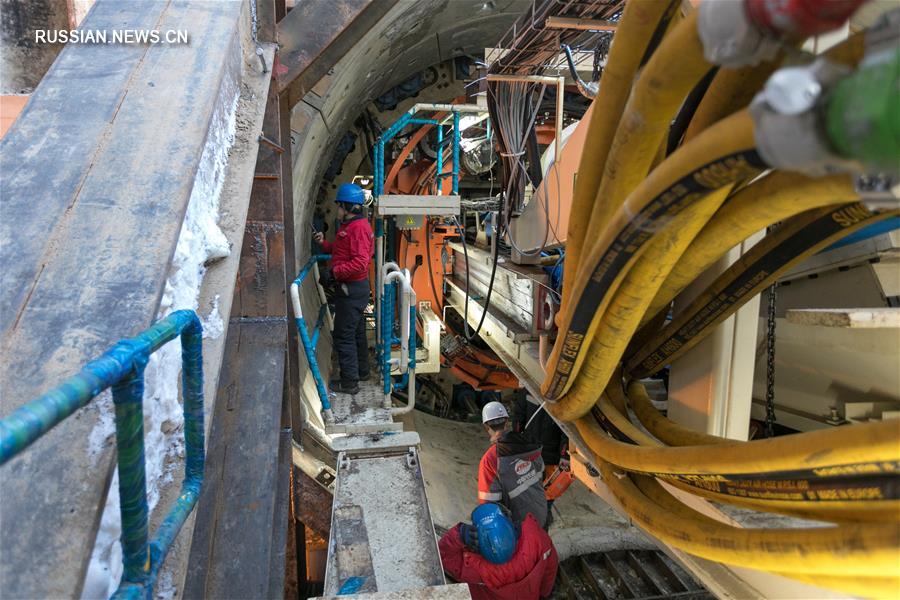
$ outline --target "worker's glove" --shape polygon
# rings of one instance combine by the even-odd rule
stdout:
[[[459,534],[462,541],[466,547],[473,551],[478,551],[478,544],[477,529],[474,525],[470,525],[465,523],[459,523]]]

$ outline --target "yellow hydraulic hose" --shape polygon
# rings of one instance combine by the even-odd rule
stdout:
[[[627,397],[633,410],[640,421],[655,437],[669,445],[674,446],[708,445],[728,442],[728,439],[699,432],[677,424],[660,414],[652,404],[643,384],[639,382],[633,382],[629,385]]]
[[[600,417],[602,424],[605,420],[604,428],[608,429],[607,425],[636,444],[658,447],[663,445],[658,441],[646,434],[628,420],[628,418],[615,407],[610,400],[607,394],[603,394],[594,410],[594,415]]]
[[[691,11],[664,39],[643,70],[623,113],[608,153],[602,178],[596,193],[588,226],[589,231],[601,232],[606,230],[610,220],[628,196],[647,175],[657,150],[662,143],[673,117],[688,93],[712,67],[703,57],[703,49],[697,32],[697,11]],[[586,265],[579,264],[576,273],[580,273]]]
[[[895,600],[900,597],[900,577],[894,576],[872,576],[862,577],[840,576],[821,574],[805,574],[796,573],[782,575],[816,587],[840,591],[864,598]]]
[[[588,144],[584,146],[578,169],[570,212],[564,267],[564,281],[570,281],[575,275],[588,227],[592,206],[612,139],[621,114],[630,93],[633,80],[651,38],[661,22],[665,21],[679,4],[680,0],[670,0],[666,2],[630,2],[626,4],[608,55],[607,65],[603,70],[600,81],[600,93],[595,100],[587,132]]]
[[[809,211],[791,219],[756,245],[723,273],[667,326],[655,334],[628,359],[625,370],[634,377],[644,377],[656,372],[664,365],[670,363],[693,347],[713,331],[714,327],[730,316],[754,296],[769,286],[796,264],[852,233],[870,225],[900,214],[900,210],[873,212],[861,202]]]
[[[887,421],[744,442],[730,441],[719,444],[713,449],[708,446],[656,447],[638,446],[616,441],[603,432],[592,417],[588,415],[579,419],[575,423],[577,429],[593,452],[619,467],[632,471],[657,475],[665,474],[687,476],[712,476],[749,474],[796,473],[798,477],[825,477],[834,475],[873,474],[895,475],[900,473],[900,445],[897,438],[898,424]]]
[[[684,134],[684,142],[688,142],[705,129],[731,114],[746,107],[772,74],[779,67],[780,60],[774,60],[756,66],[733,69],[721,68],[713,79]]]
[[[667,482],[686,491],[713,500],[756,510],[784,514],[797,517],[837,522],[876,521],[895,521],[900,519],[900,500],[889,499],[893,492],[890,478],[882,477],[875,480],[864,478],[824,480],[820,478],[756,479],[719,477],[698,479],[661,475]],[[661,446],[659,442],[632,424],[616,404],[610,400],[619,386],[613,381],[592,413],[602,427],[615,437],[646,446]],[[679,442],[695,441],[697,445],[728,442],[727,439],[707,435],[684,428],[663,417],[650,403],[642,384],[635,382],[629,386],[629,397],[633,406],[643,406],[642,413],[649,413],[655,418],[646,420],[659,424],[658,428],[677,433]]]
[[[647,177],[618,210],[613,225],[599,232],[601,240],[584,258],[584,267],[568,289],[573,299],[562,312],[559,335],[547,364],[547,374],[543,386],[543,396],[551,402],[559,401],[568,389],[587,355],[587,346],[593,339],[602,318],[620,283],[663,221],[673,218],[682,210],[715,190],[755,175],[765,166],[754,150],[753,127],[748,111],[742,111],[719,122],[691,142],[680,147]],[[558,419],[571,420],[587,412],[593,403],[582,402],[558,409],[553,413]],[[605,385],[596,384],[601,391]]]
[[[570,418],[587,412],[597,401],[601,392],[607,385],[628,344],[649,304],[680,255],[724,201],[732,189],[729,184],[695,201],[677,215],[648,244],[646,249],[633,265],[616,291],[594,334],[587,356],[574,383],[559,403],[547,405],[552,414]]]
[[[680,258],[648,308],[642,324],[650,320],[660,311],[666,309],[675,296],[702,273],[735,246],[757,232],[772,224],[805,211],[829,205],[853,202],[859,198],[850,175],[845,174],[819,178],[810,178],[796,173],[782,172],[773,172],[735,193],[702,230]]]
[[[725,503],[748,509],[785,515],[800,518],[838,523],[857,522],[900,522],[900,501],[896,500],[832,501],[788,500],[749,498],[714,491],[673,478],[661,477],[663,481],[686,492],[720,503]]]
[[[619,473],[607,462],[600,460],[599,465],[604,481],[632,519],[660,540],[674,547],[710,560],[750,568],[778,572],[791,577],[794,573],[815,574],[832,574],[836,572],[856,576],[896,576],[900,570],[900,564],[897,560],[897,548],[900,543],[900,524],[847,524],[834,527],[783,529],[747,529],[730,526],[689,508],[676,499],[651,478],[645,478],[641,489],[625,474]]]

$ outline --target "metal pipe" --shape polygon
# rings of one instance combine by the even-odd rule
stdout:
[[[415,377],[416,365],[416,317],[417,297],[414,289],[410,286],[408,293],[409,319],[408,347],[409,347],[406,379],[408,380],[407,389],[408,400],[406,405],[402,407],[391,408],[391,412],[392,416],[396,416],[406,414],[413,410],[415,403],[415,399],[416,381]],[[389,396],[386,400],[390,400]]]
[[[458,195],[459,175],[459,168],[460,130],[460,121],[459,112],[453,112],[453,135],[452,158],[452,195]]]
[[[324,321],[324,316],[321,311],[314,330],[313,336],[310,336],[302,310],[299,295],[299,287],[313,267],[317,262],[330,259],[330,255],[313,255],[297,276],[290,288],[290,293],[295,320],[310,370],[314,380],[322,408],[323,420],[327,423],[333,423],[333,415],[326,387],[319,368],[315,347],[318,340],[318,332]],[[323,305],[326,311],[328,305]]]
[[[562,139],[563,125],[564,103],[564,92],[565,80],[563,76],[557,77],[556,92],[556,135],[555,162],[559,163],[561,159]]]
[[[569,29],[589,31],[615,31],[617,27],[615,23],[605,20],[588,19],[557,16],[548,16],[544,22],[544,27],[551,29]]]
[[[521,75],[499,74],[488,74],[486,77],[487,81],[512,82],[539,83],[547,85],[557,85],[559,77],[532,75]]]
[[[24,405],[0,421],[0,464],[5,463],[106,389],[112,387],[115,410],[123,557],[123,578],[113,597],[150,597],[159,572],[174,539],[197,502],[203,481],[205,457],[202,337],[202,326],[195,312],[190,310],[179,310],[170,314],[134,338],[121,340],[104,354],[86,364],[79,373],[40,397]],[[148,542],[148,513],[143,425],[143,374],[151,353],[180,335],[182,348],[182,382],[184,413],[185,477],[178,500],[169,511],[152,542]]]
[[[437,145],[436,168],[436,195],[442,195],[442,179],[441,181],[443,170],[443,124],[438,124],[437,129]]]

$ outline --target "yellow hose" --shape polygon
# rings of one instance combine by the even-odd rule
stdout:
[[[709,560],[750,568],[778,572],[792,577],[794,573],[831,575],[836,572],[854,576],[895,576],[900,570],[896,549],[900,543],[900,524],[849,524],[833,527],[782,529],[747,529],[730,526],[687,507],[672,496],[651,478],[646,478],[640,490],[626,474],[619,473],[607,462],[599,460],[600,471],[610,490],[632,519],[658,539],[674,547]]]
[[[591,342],[610,301],[630,268],[646,248],[653,233],[649,220],[654,212],[673,212],[674,208],[682,209],[713,191],[758,173],[761,167],[746,157],[754,156],[753,124],[747,111],[741,111],[709,128],[689,144],[683,145],[649,175],[618,210],[613,225],[599,233],[601,241],[584,258],[584,265],[575,281],[571,281],[570,295],[578,301],[568,303],[562,313],[559,335],[547,364],[547,375],[543,384],[543,395],[551,402],[559,400],[571,385],[588,353],[583,345]],[[558,419],[571,420],[588,411],[593,403],[582,402],[558,409],[553,413]],[[616,258],[627,263],[618,271],[613,268]],[[573,323],[584,324],[582,329],[573,329]],[[606,385],[596,383],[598,391]]]
[[[772,512],[802,518],[839,522],[872,521],[900,521],[900,500],[867,500],[869,493],[882,494],[882,490],[843,490],[841,484],[835,485],[839,492],[860,492],[860,500],[815,500],[810,498],[823,498],[821,486],[807,485],[804,491],[802,481],[767,480],[755,481],[738,480],[732,481],[725,477],[718,477],[713,481],[692,481],[670,476],[661,476],[665,481],[683,490],[708,499],[759,511]],[[640,419],[639,406],[641,413],[650,413],[654,418],[642,422],[652,421],[657,427],[649,430],[656,435],[660,429],[673,434],[681,444],[693,443],[697,445],[727,443],[727,439],[696,432],[673,423],[661,415],[652,405],[642,384],[634,381],[629,387],[628,397]],[[594,410],[613,427],[639,445],[659,447],[661,443],[633,425],[611,399],[619,386],[612,382]],[[791,489],[784,488],[786,482]],[[716,490],[726,489],[729,493]]]
[[[643,384],[639,382],[633,382],[629,385],[627,397],[637,417],[647,430],[660,440],[671,446],[678,446],[707,445],[725,443],[727,439],[693,430],[677,424],[660,414],[658,410],[653,406]]]
[[[864,598],[895,600],[900,597],[900,577],[894,576],[878,576],[856,577],[821,574],[812,575],[808,574],[793,573],[782,575],[813,586],[826,589],[840,591]]]
[[[717,325],[726,319],[757,294],[769,286],[795,265],[837,241],[867,226],[900,214],[900,210],[879,212],[871,212],[862,202],[808,211],[791,219],[756,245],[723,273],[667,326],[653,336],[632,355],[628,358],[625,370],[634,377],[644,377],[657,371],[662,365],[671,363],[709,335]],[[644,338],[640,331],[637,337]]]
[[[689,284],[736,245],[767,226],[805,211],[834,204],[854,202],[859,198],[850,175],[845,174],[819,178],[809,178],[799,174],[786,172],[773,172],[737,192],[715,215],[681,256],[650,305],[642,323],[646,323],[662,310]]]
[[[607,385],[641,319],[656,292],[684,250],[721,205],[730,192],[732,185],[727,185],[697,200],[681,212],[656,235],[629,271],[616,291],[593,336],[587,356],[574,383],[559,403],[548,405],[552,415],[565,419],[571,419],[587,412],[597,401],[601,392]]]
[[[814,476],[861,474],[882,474],[895,475],[900,473],[900,449],[897,423],[887,421],[744,442],[729,441],[716,445],[714,449],[706,446],[658,447],[635,446],[614,440],[602,431],[593,418],[589,415],[575,421],[576,428],[592,451],[609,462],[627,470],[657,475],[663,474],[709,476],[807,471]]]
[[[579,165],[570,212],[564,267],[564,281],[574,278],[587,231],[592,206],[612,139],[627,99],[641,59],[654,32],[661,21],[671,14],[673,8],[679,4],[679,0],[670,0],[666,2],[630,2],[626,4],[609,52],[607,64],[602,73],[600,81],[600,92],[594,103],[586,139],[590,141],[584,148]]]
[[[824,501],[766,500],[754,498],[746,498],[705,489],[674,478],[660,477],[663,481],[681,490],[716,502],[729,504],[748,509],[785,515],[799,518],[837,523],[858,522],[900,522],[900,500],[850,501]]]
[[[697,32],[697,11],[691,11],[664,39],[643,70],[623,113],[607,156],[602,179],[596,193],[588,226],[588,231],[601,232],[606,231],[610,220],[628,196],[647,175],[657,150],[662,143],[674,115],[689,92],[712,67],[703,57],[703,49]],[[579,264],[577,274],[589,265]]]
[[[782,60],[778,59],[755,66],[736,69],[720,68],[710,85],[684,134],[684,143],[688,142],[705,129],[731,114],[746,107],[772,74],[778,67]]]

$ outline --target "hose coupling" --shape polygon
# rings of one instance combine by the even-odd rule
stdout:
[[[808,65],[784,68],[775,72],[750,104],[750,111],[754,121],[757,150],[766,163],[775,168],[801,172],[815,177],[842,171],[861,171],[860,165],[854,161],[847,160],[833,151],[822,122],[821,106],[827,93],[834,84],[849,73],[849,68],[820,59]]]
[[[707,0],[699,6],[698,23],[698,33],[704,48],[704,56],[710,63],[732,68],[754,65],[773,59],[785,40],[799,40],[835,29],[843,25],[865,0]]]

